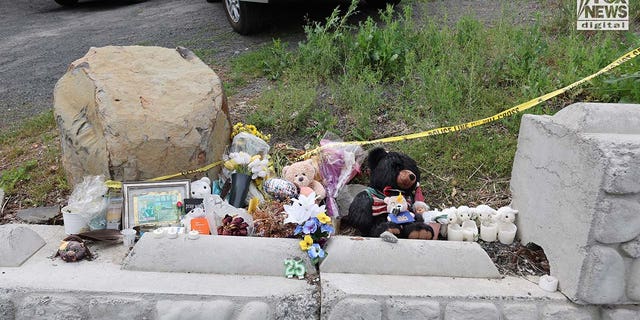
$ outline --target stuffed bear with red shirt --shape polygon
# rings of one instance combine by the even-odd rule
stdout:
[[[433,229],[422,220],[422,215],[415,215],[415,221],[400,224],[390,220],[387,205],[384,200],[387,197],[402,195],[408,203],[408,208],[411,208],[420,179],[420,172],[415,161],[405,154],[397,152],[388,152],[382,148],[375,148],[368,153],[368,164],[370,172],[370,183],[366,189],[355,196],[350,206],[348,215],[343,218],[342,222],[359,230],[362,236],[371,237],[378,237],[387,230],[399,238],[418,239],[429,240],[433,238]]]

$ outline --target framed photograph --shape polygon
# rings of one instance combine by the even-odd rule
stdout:
[[[123,229],[141,226],[152,228],[162,226],[168,226],[179,222],[180,216],[180,211],[177,206],[177,202],[180,201],[184,203],[184,199],[188,198],[190,194],[190,180],[172,180],[170,181],[148,182],[123,182],[123,189],[124,206],[123,215]]]

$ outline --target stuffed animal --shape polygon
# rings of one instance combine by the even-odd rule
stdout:
[[[480,223],[488,223],[493,221],[494,220],[494,216],[497,215],[497,211],[487,205],[480,205],[473,209]]]
[[[204,177],[199,180],[198,180],[191,182],[190,186],[190,190],[191,198],[199,198],[203,199],[207,198],[207,196],[212,194],[211,189],[211,182],[209,178],[208,177]]]
[[[502,207],[497,210],[497,214],[495,217],[495,221],[500,224],[501,223],[513,223],[515,220],[515,216],[518,212],[519,211],[511,208],[512,207],[507,206],[506,207]]]
[[[309,187],[315,192],[318,202],[325,198],[326,194],[325,188],[319,181],[315,180],[316,172],[315,166],[313,164],[312,160],[306,160],[297,162],[283,168],[282,172],[284,179],[291,182],[299,188],[305,187]]]
[[[396,224],[401,225],[406,223],[415,222],[415,214],[409,211],[408,210],[408,205],[406,199],[400,194],[396,196],[385,197],[384,201],[387,205],[387,212],[389,213],[387,216],[387,220]]]
[[[451,208],[447,208],[443,209],[442,214],[446,216],[447,220],[446,224],[456,224],[460,225],[462,222],[459,218],[457,212],[457,208],[453,207],[449,207]]]
[[[457,208],[457,216],[460,224],[465,223],[463,222],[471,220],[475,217],[472,216],[474,215],[473,211],[470,207],[466,206],[461,206]]]
[[[370,171],[370,180],[369,187],[355,196],[350,206],[348,215],[343,218],[341,222],[354,227],[364,236],[379,237],[383,232],[388,231],[402,238],[419,239],[429,240],[433,238],[433,229],[424,222],[422,215],[416,215],[414,222],[406,223],[401,226],[387,220],[389,213],[383,198],[401,194],[407,201],[407,207],[411,207],[417,186],[420,180],[420,172],[415,161],[407,155],[396,152],[388,152],[381,148],[375,148],[368,154],[368,164]]]

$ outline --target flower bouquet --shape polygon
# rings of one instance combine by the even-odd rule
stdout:
[[[327,255],[323,248],[330,236],[334,233],[334,229],[331,225],[331,219],[325,212],[325,205],[320,206],[315,203],[316,194],[312,191],[308,196],[300,195],[298,199],[294,199],[292,204],[283,206],[288,217],[284,220],[284,223],[294,223],[297,225],[293,234],[303,238],[299,243],[300,248],[307,253],[311,260],[312,264],[316,265]]]
[[[336,198],[340,189],[350,181],[354,176],[360,172],[360,165],[364,158],[364,152],[360,145],[344,143],[331,134],[327,133],[320,142],[321,148],[319,155],[320,160],[319,165],[320,172],[324,181],[326,192],[326,198],[327,214],[331,217],[339,216],[339,210],[336,202]]]
[[[269,175],[269,162],[268,155],[265,156],[257,155],[252,156],[245,152],[233,152],[228,155],[227,159],[224,163],[224,167],[232,172],[231,177],[231,190],[229,199],[229,203],[235,207],[240,208],[247,206],[245,202],[251,181],[255,179],[263,179]]]

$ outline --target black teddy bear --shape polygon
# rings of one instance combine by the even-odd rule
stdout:
[[[399,238],[418,239],[429,240],[433,238],[434,233],[432,228],[424,222],[421,214],[415,215],[415,221],[402,224],[397,224],[389,221],[388,217],[387,206],[383,201],[385,197],[401,194],[407,199],[410,208],[420,181],[420,173],[415,160],[404,154],[396,152],[388,152],[381,148],[375,148],[368,153],[368,164],[370,171],[370,183],[368,188],[355,196],[350,206],[348,215],[343,218],[343,222],[358,229],[363,236],[370,237],[385,237],[390,233]]]

